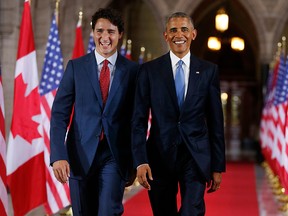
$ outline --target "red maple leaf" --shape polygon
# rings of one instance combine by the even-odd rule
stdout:
[[[31,144],[33,139],[41,137],[38,130],[39,123],[35,122],[32,118],[41,114],[40,107],[40,96],[38,91],[38,87],[34,88],[26,97],[25,95],[27,84],[25,84],[23,80],[22,73],[16,78],[15,77],[14,108],[11,127],[11,131],[14,138],[17,134]]]

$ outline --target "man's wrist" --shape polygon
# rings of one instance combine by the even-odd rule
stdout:
[[[136,169],[138,170],[138,168],[142,167],[140,166],[148,165],[148,163],[146,163],[138,165]]]

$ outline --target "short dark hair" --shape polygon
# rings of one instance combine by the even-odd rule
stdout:
[[[114,9],[110,8],[101,8],[97,11],[96,11],[92,17],[92,28],[94,32],[96,21],[101,18],[108,19],[113,25],[117,26],[119,33],[125,32],[124,31],[124,22],[120,13]]]
[[[173,18],[179,18],[177,17],[186,18],[191,21],[192,26],[194,27],[194,22],[192,18],[190,18],[192,17],[183,12],[176,12],[172,14],[167,18],[166,25],[167,25],[169,21]]]

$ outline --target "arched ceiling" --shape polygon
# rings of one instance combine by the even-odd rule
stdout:
[[[224,1],[204,0],[194,11],[191,15],[194,21],[198,34],[196,39],[193,43],[191,49],[194,54],[218,64],[220,71],[221,78],[228,80],[234,79],[239,80],[255,80],[257,76],[256,73],[257,69],[256,66],[259,59],[259,44],[255,28],[251,19],[241,4],[237,1]],[[229,29],[223,33],[219,32],[215,29],[215,16],[217,12],[222,6],[224,8],[229,16]],[[230,40],[232,36],[237,36],[243,38],[245,41],[245,48],[243,52],[238,52],[231,49],[230,44]],[[207,46],[208,37],[211,36],[216,36],[222,40],[222,47],[220,51],[210,51]]]

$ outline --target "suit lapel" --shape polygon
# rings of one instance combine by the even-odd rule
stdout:
[[[126,69],[125,67],[125,63],[123,57],[119,54],[118,53],[117,59],[115,64],[116,68],[114,74],[113,80],[111,84],[110,90],[109,92],[107,101],[105,107],[109,107],[110,104],[113,98],[118,90],[120,85],[123,81],[124,77],[129,73],[125,73]]]
[[[193,94],[193,93],[199,84],[199,79],[201,75],[202,70],[198,70],[200,69],[200,64],[197,58],[195,57],[191,54],[190,61],[190,67],[189,76],[188,87],[186,97],[183,105],[184,107],[186,99],[190,98],[191,94]]]
[[[91,52],[88,57],[85,66],[85,70],[87,71],[88,77],[94,90],[99,102],[100,102],[100,106],[103,107],[103,103],[101,93],[98,76],[98,69],[96,60],[94,52]]]
[[[167,86],[169,92],[171,96],[173,101],[177,108],[179,108],[178,103],[175,87],[175,83],[173,73],[170,56],[168,51],[168,53],[167,54],[163,56],[163,61],[161,60],[159,61],[163,63],[160,66],[162,74],[164,81],[164,82]]]

